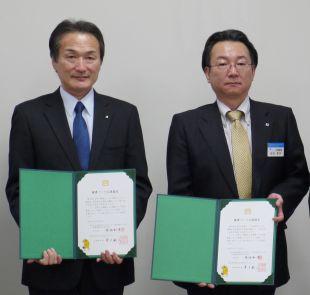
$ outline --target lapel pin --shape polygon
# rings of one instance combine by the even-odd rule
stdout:
[[[265,124],[266,127],[269,127],[270,125],[267,121]]]
[[[106,115],[105,118],[108,119],[109,117],[109,115]]]

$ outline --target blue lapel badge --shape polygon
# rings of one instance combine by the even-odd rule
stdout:
[[[268,143],[267,144],[267,156],[270,157],[284,157],[284,143],[282,142],[270,142]]]

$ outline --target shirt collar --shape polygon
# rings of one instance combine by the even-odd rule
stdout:
[[[78,101],[81,101],[85,107],[85,111],[92,117],[94,113],[94,92],[93,88],[80,100],[78,100],[73,96],[65,90],[64,90],[62,86],[60,86],[60,93],[63,100],[64,105],[66,113],[70,116],[74,116],[74,109]]]
[[[244,119],[247,124],[250,124],[250,101],[248,96],[241,104],[241,105],[236,109],[241,111],[245,114]],[[218,99],[216,101],[222,118],[223,122],[226,122],[227,119],[226,114],[229,111],[231,111],[231,109]]]

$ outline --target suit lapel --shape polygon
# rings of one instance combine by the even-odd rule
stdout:
[[[95,165],[101,151],[103,145],[105,141],[111,121],[113,118],[113,113],[112,104],[110,98],[106,96],[100,95],[95,92],[94,101],[94,117],[93,128],[92,143],[89,168],[90,170],[95,168]]]
[[[252,100],[250,100],[251,125],[252,139],[252,150],[253,172],[253,197],[259,197],[259,189],[261,181],[262,175],[262,169],[266,159],[267,155],[267,144],[271,134],[273,125],[270,116],[269,111],[264,110],[259,103]]]
[[[233,195],[238,195],[237,188],[234,175],[232,163],[226,139],[224,132],[220,113],[217,106],[216,102],[207,109],[203,109],[202,112],[201,119],[200,130],[203,136],[210,148],[213,153],[217,163],[223,176],[232,192]]]
[[[81,170],[75,146],[72,138],[67,119],[62,99],[60,94],[59,89],[51,95],[46,102],[46,106],[44,114],[52,129],[56,137],[64,151],[66,155],[72,166],[73,170]]]

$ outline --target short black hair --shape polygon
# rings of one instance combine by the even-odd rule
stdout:
[[[104,56],[105,50],[105,46],[103,36],[99,28],[94,24],[90,22],[81,20],[75,21],[76,20],[65,19],[57,25],[51,34],[49,41],[50,56],[53,60],[57,61],[59,55],[60,41],[63,36],[68,33],[72,33],[77,32],[85,33],[93,35],[98,41],[99,45],[101,63]]]
[[[210,57],[212,49],[216,43],[224,41],[228,41],[241,42],[248,48],[251,59],[251,63],[254,65],[255,69],[258,63],[258,55],[256,50],[254,46],[249,40],[247,36],[241,31],[233,29],[229,29],[231,30],[220,31],[215,33],[210,36],[206,42],[203,53],[202,58],[202,67],[203,71],[204,71],[206,67],[210,66]]]

